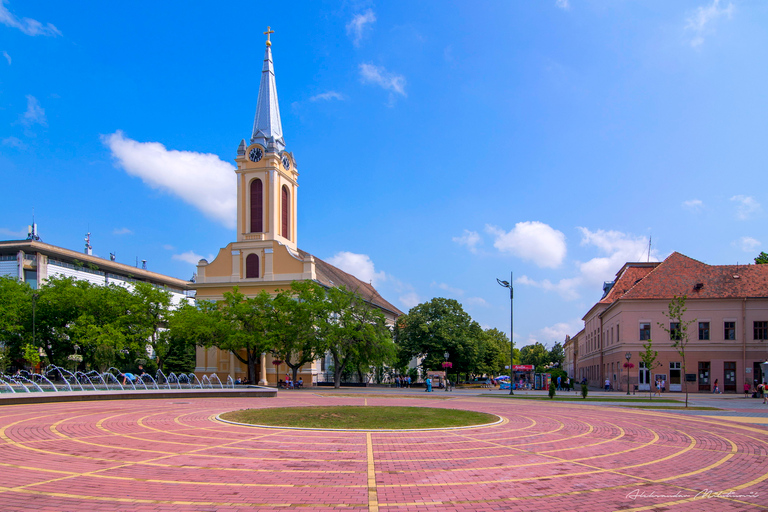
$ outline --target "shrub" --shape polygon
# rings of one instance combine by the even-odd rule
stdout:
[[[582,398],[586,399],[588,394],[588,388],[587,384],[583,383],[581,385],[581,390]]]
[[[550,399],[554,398],[555,394],[555,384],[554,386],[551,382],[549,388],[549,395]]]

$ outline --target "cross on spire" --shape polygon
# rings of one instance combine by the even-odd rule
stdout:
[[[269,25],[267,29],[267,31],[263,33],[268,36],[267,37],[266,46],[271,46],[270,35],[274,33],[274,31],[270,29]]]

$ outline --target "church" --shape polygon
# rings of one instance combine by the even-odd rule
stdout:
[[[288,289],[293,281],[312,280],[327,288],[339,286],[355,291],[372,307],[380,308],[391,325],[402,312],[382,297],[372,286],[299,248],[297,243],[298,179],[299,175],[296,158],[287,149],[282,129],[271,49],[270,36],[273,32],[268,28],[266,45],[252,134],[248,142],[244,139],[239,143],[235,160],[237,167],[237,207],[236,240],[220,250],[213,261],[201,260],[197,266],[197,279],[193,286],[198,300],[218,301],[236,285],[245,296],[254,296],[263,291],[271,293]],[[217,373],[222,380],[226,376],[246,378],[248,369],[230,352],[197,347],[195,371],[201,373]],[[257,369],[258,384],[275,385],[288,367],[272,366],[272,357],[263,353]],[[319,360],[301,369],[299,374],[307,384],[325,381],[325,360]]]

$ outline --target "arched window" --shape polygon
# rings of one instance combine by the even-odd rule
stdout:
[[[261,179],[254,179],[250,185],[250,232],[263,232],[263,187]]]
[[[282,188],[281,217],[281,235],[286,238],[290,240],[290,197],[288,187],[284,185]]]
[[[259,258],[257,254],[249,254],[246,258],[246,278],[256,278],[260,277],[259,272],[260,271]]]

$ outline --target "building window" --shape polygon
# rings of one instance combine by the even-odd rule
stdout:
[[[250,208],[251,212],[250,219],[250,232],[263,232],[263,185],[261,179],[254,179],[250,185]]]
[[[620,340],[619,335],[619,331],[620,325],[617,324],[616,327],[616,340],[615,338],[616,343],[619,343]]]
[[[259,272],[259,259],[258,255],[254,254],[249,254],[246,258],[246,278],[256,278],[260,277]]]
[[[281,213],[281,235],[285,238],[290,239],[290,234],[289,230],[290,224],[290,197],[289,192],[287,186],[283,185],[282,190]]]
[[[680,330],[680,323],[678,322],[670,322],[669,332],[670,336],[670,340],[680,340],[682,335],[681,331]]]
[[[708,322],[700,322],[698,323],[699,327],[699,340],[709,340],[710,338],[710,323]]]
[[[640,340],[647,340],[651,339],[651,324],[649,323],[640,323]]]
[[[735,321],[725,321],[724,324],[724,340],[735,340],[736,338]]]
[[[754,321],[754,340],[768,340],[768,321]]]

